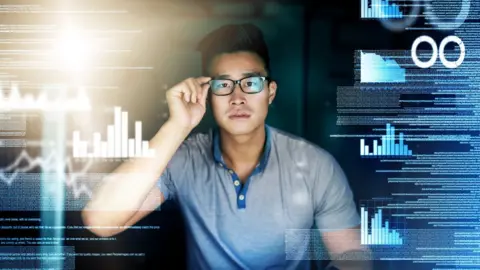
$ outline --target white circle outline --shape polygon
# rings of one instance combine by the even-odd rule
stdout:
[[[442,31],[447,31],[456,29],[460,27],[465,21],[468,17],[471,5],[470,0],[462,0],[462,4],[460,12],[454,20],[454,23],[444,22],[443,22],[433,13],[431,4],[431,0],[424,0],[424,4],[425,6],[424,10],[428,12],[426,17],[431,23],[435,25],[435,27]]]
[[[450,68],[456,68],[461,65],[465,57],[465,46],[461,39],[459,37],[451,35],[443,39],[440,45],[439,50],[439,56],[441,61],[445,67]],[[460,47],[460,54],[459,58],[455,61],[451,61],[447,60],[444,54],[444,51],[445,47],[449,42],[453,42],[457,43]]]
[[[436,61],[438,52],[438,50],[436,42],[429,36],[424,35],[417,38],[412,45],[411,50],[411,56],[413,61],[418,67],[423,68],[428,68],[434,65]],[[416,50],[417,50],[418,45],[423,42],[427,42],[431,45],[433,50],[432,55],[429,61],[425,62],[420,61],[418,58]]]

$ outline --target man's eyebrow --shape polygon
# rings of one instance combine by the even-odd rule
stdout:
[[[262,72],[255,71],[253,72],[248,72],[242,73],[242,78],[253,76],[263,76],[262,73]],[[213,76],[213,79],[231,79],[231,76],[227,74],[220,74],[222,75],[217,75]]]
[[[215,75],[211,78],[214,79],[229,79],[230,77],[231,76],[227,74],[224,74],[220,75]]]
[[[241,74],[245,77],[254,76],[262,76],[262,73],[260,72],[249,72],[245,73],[243,73]]]

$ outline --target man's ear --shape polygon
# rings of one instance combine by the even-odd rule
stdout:
[[[271,81],[271,83],[270,81],[268,85],[269,95],[269,103],[270,105],[273,101],[276,95],[277,89],[277,83],[275,81]]]

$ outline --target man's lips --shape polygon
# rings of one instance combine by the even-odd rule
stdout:
[[[236,114],[232,114],[228,117],[231,119],[242,118],[249,118],[250,116],[250,114],[248,113],[234,113]]]

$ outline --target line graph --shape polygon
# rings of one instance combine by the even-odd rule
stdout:
[[[31,157],[26,150],[23,150],[15,160],[9,165],[0,169],[0,181],[3,182],[9,186],[18,178],[20,174],[32,171],[34,168],[39,167],[46,171],[52,171],[56,165],[56,158],[55,152],[51,152],[46,158],[38,157]],[[92,196],[92,192],[86,184],[78,182],[80,178],[88,174],[88,171],[92,165],[93,161],[89,158],[80,171],[74,171],[72,162],[70,158],[67,157],[63,159],[65,161],[63,168],[67,169],[65,180],[66,187],[71,189],[75,199],[78,199],[83,193],[90,199]],[[21,166],[22,163],[27,165]]]
[[[17,85],[12,85],[8,97],[4,95],[2,87],[0,85],[0,110],[13,111],[29,111],[33,110],[48,111],[90,111],[92,107],[88,96],[83,88],[79,88],[75,97],[66,99],[64,98],[58,97],[54,99],[49,98],[46,91],[42,91],[36,99],[32,94],[26,94],[22,96]],[[57,91],[67,91],[61,88]]]

